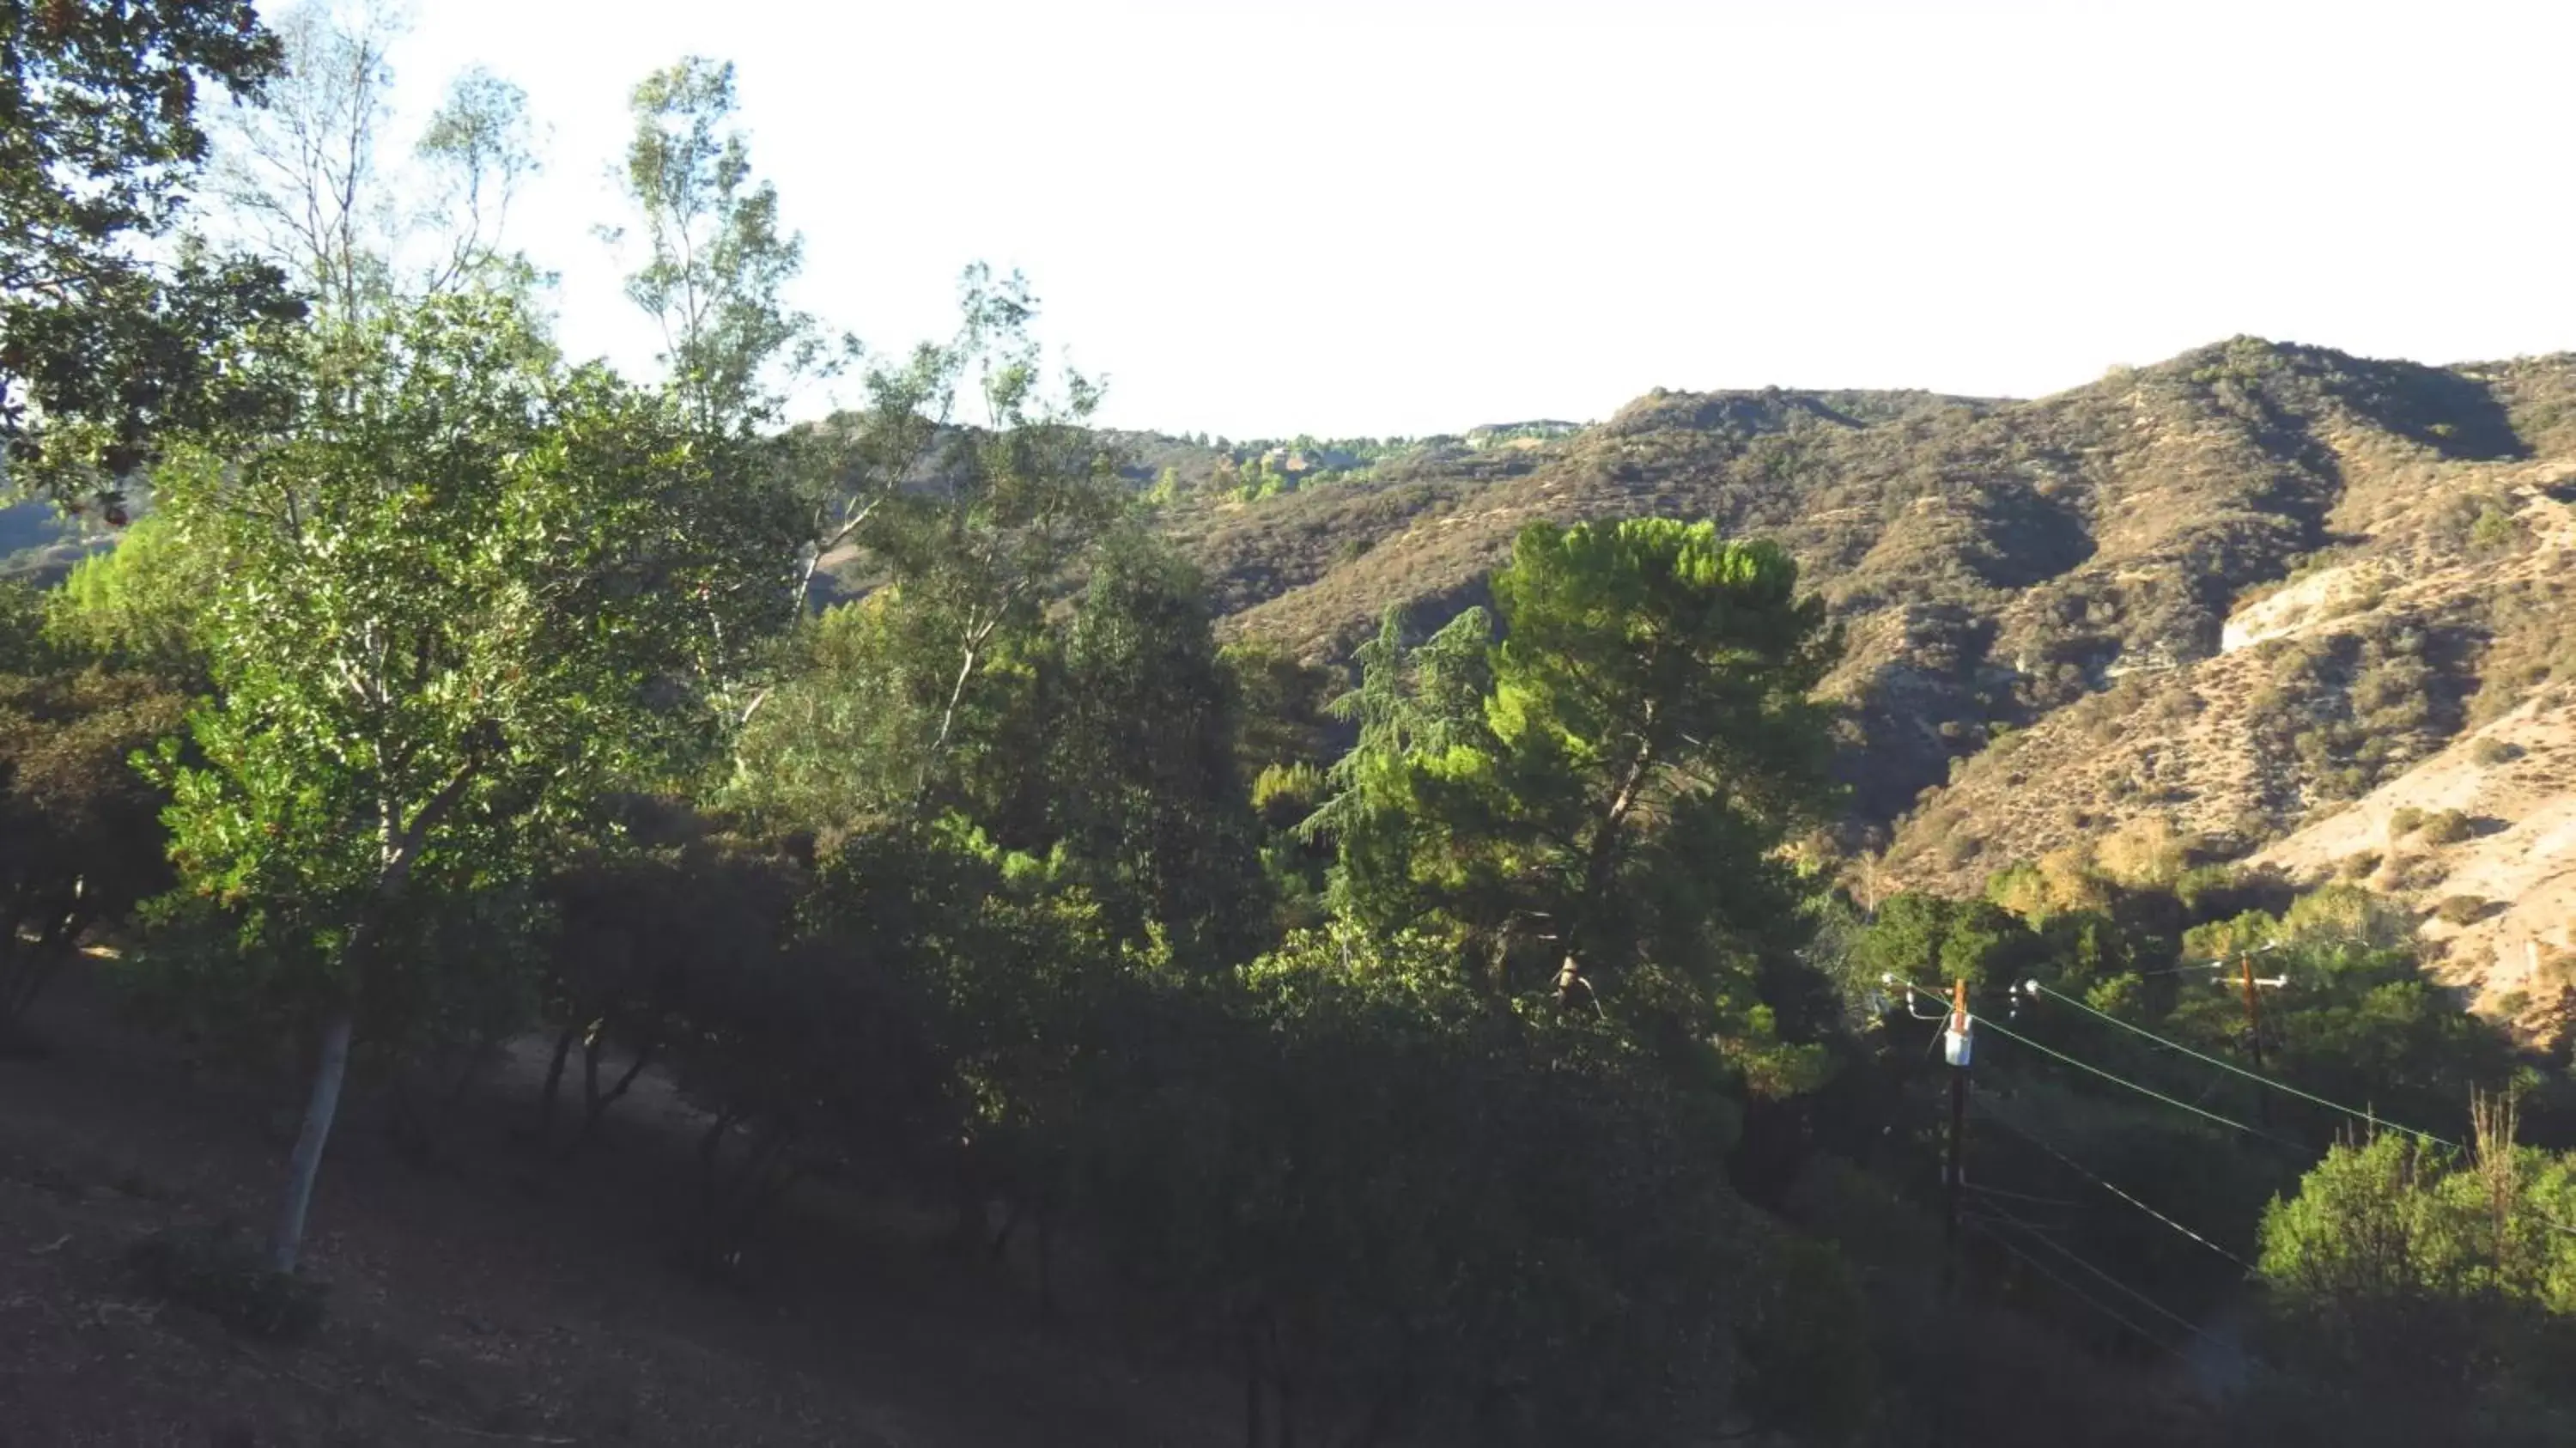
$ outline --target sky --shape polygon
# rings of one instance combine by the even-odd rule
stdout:
[[[2576,349],[2576,116],[2565,103],[2576,3],[2053,0],[1702,0],[1197,0],[419,0],[395,54],[397,107],[417,120],[459,69],[478,62],[524,87],[545,137],[546,176],[513,212],[511,239],[559,274],[560,331],[572,350],[648,369],[655,337],[618,292],[623,263],[592,232],[622,215],[610,174],[628,131],[624,95],[645,72],[690,52],[735,61],[753,157],[808,247],[797,303],[883,350],[950,331],[957,273],[972,260],[1027,272],[1045,304],[1042,335],[1108,384],[1108,424],[1235,436],[1419,434],[1536,417],[1596,420],[1649,388],[1914,387],[1982,395],[2040,396],[2240,332],[2436,363]]]

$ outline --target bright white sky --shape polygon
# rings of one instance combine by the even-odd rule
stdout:
[[[1894,386],[2034,396],[2240,332],[2437,362],[2576,349],[2576,123],[2567,107],[2576,3],[2011,0],[1702,0],[1197,0],[421,0],[397,59],[400,104],[416,118],[458,68],[478,60],[525,87],[548,139],[549,174],[514,218],[514,238],[562,276],[563,335],[573,349],[648,367],[652,341],[617,293],[620,266],[589,231],[619,213],[607,176],[625,135],[624,92],[644,72],[690,51],[736,61],[754,155],[810,249],[801,304],[883,348],[948,331],[955,274],[973,258],[1026,270],[1046,301],[1045,334],[1110,381],[1110,423],[1232,435],[1424,433],[1537,416],[1597,419],[1649,387]]]

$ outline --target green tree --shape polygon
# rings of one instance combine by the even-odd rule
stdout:
[[[1746,977],[1749,953],[1784,928],[1801,887],[1776,851],[1793,831],[1821,818],[1827,804],[1828,708],[1810,697],[1838,649],[1819,600],[1798,598],[1795,562],[1773,545],[1720,540],[1713,525],[1642,519],[1564,529],[1544,523],[1526,528],[1493,588],[1505,638],[1487,648],[1472,614],[1404,658],[1391,633],[1364,657],[1364,680],[1350,707],[1361,718],[1362,742],[1340,770],[1346,791],[1316,822],[1341,842],[1340,892],[1360,918],[1383,928],[1436,915],[1488,951],[1497,989],[1514,992],[1541,963],[1561,1000],[1587,1002],[1629,992],[1652,1013],[1704,1015],[1712,986]]]
[[[2576,1211],[2576,1163],[2510,1142],[2510,1109],[2498,1109],[2467,1158],[2393,1134],[2334,1148],[2288,1198],[2274,1201],[2263,1217],[2261,1270],[2269,1287],[2266,1343],[2291,1363],[2415,1417],[2431,1409],[2446,1415],[2482,1398],[2491,1410],[2528,1396],[2576,1407],[2559,1375],[2548,1370],[2576,1341],[2576,1240],[2564,1225]]]
[[[1448,940],[1419,932],[1382,936],[1343,927],[1302,933],[1228,979],[1128,979],[1100,1003],[1075,1133],[1086,1212],[1113,1264],[1176,1295],[1205,1333],[1232,1339],[1247,1377],[1247,1442],[1348,1441],[1653,1443],[1743,1430],[1745,1418],[1829,1440],[1834,1420],[1867,1417],[1867,1350],[1843,1338],[1832,1353],[1816,1349],[1858,1305],[1829,1252],[1799,1254],[1728,1188],[1722,1146],[1735,1127],[1728,1102],[1681,1083],[1591,1013],[1499,1014],[1457,970]]]
[[[538,170],[523,92],[483,69],[471,68],[452,82],[406,158],[384,154],[394,80],[391,52],[407,22],[383,0],[347,5],[304,0],[277,17],[284,64],[256,110],[235,110],[221,127],[214,181],[232,227],[255,241],[261,253],[283,265],[326,323],[347,326],[407,298],[471,288],[520,289],[535,280],[526,263],[501,245],[506,215],[516,194]]]
[[[783,588],[793,553],[780,533],[737,524],[736,501],[693,461],[679,416],[596,368],[568,371],[508,296],[464,294],[422,303],[365,325],[366,349],[334,345],[332,385],[315,389],[297,431],[272,445],[165,471],[159,500],[184,546],[221,559],[222,577],[203,624],[220,696],[190,718],[198,758],[165,748],[159,774],[172,790],[172,849],[186,895],[220,910],[241,989],[319,1032],[320,1061],[274,1244],[277,1267],[292,1271],[314,1180],[361,1019],[391,1049],[439,989],[435,935],[476,901],[517,887],[603,791],[625,784],[705,735],[699,701],[758,632],[738,582],[765,575]]]
[[[2044,948],[2040,938],[2004,909],[1983,901],[1954,901],[1910,890],[1887,898],[1854,936],[1848,948],[1846,988],[1863,994],[1881,992],[1885,975],[1946,996],[1950,982],[1964,980],[1981,993],[2009,987],[2040,961]],[[1901,985],[1890,992],[1890,1006],[1903,1007]]]
[[[888,582],[863,600],[828,611],[785,643],[776,676],[749,708],[725,795],[775,825],[841,832],[868,820],[921,822],[962,803],[982,826],[999,825],[1004,794],[1018,794],[1021,815],[1044,807],[1024,797],[1036,786],[1049,744],[1031,691],[1048,651],[1045,606],[1128,503],[1112,457],[1084,422],[1098,403],[1097,389],[1076,373],[1050,384],[1031,330],[1037,306],[1022,278],[995,279],[980,266],[966,273],[959,333],[919,375],[936,383],[930,393],[887,392],[879,400],[888,408],[909,407],[941,440],[918,464],[934,473],[940,486],[886,494],[870,505],[859,535]],[[980,427],[945,427],[961,390],[983,403]],[[867,424],[878,440],[902,435],[900,426]]]
[[[188,693],[203,693],[210,682],[199,630],[203,607],[219,582],[214,556],[184,547],[166,519],[154,513],[134,522],[114,549],[82,559],[46,601],[46,635],[57,647],[78,656],[100,660],[114,668],[140,671]]]
[[[938,623],[952,671],[929,749],[934,756],[946,751],[973,688],[998,642],[1035,627],[1051,584],[1123,512],[1130,501],[1108,447],[1086,424],[1099,405],[1101,391],[1090,379],[1069,369],[1051,383],[1031,328],[1038,304],[1023,276],[996,277],[981,265],[968,269],[961,285],[962,323],[950,372],[982,408],[978,426],[953,428],[931,462],[942,487],[892,496],[874,521],[870,540],[912,602]]]
[[[808,830],[830,839],[909,816],[916,801],[942,692],[950,681],[944,640],[898,585],[826,610],[792,637],[773,664],[778,676],[738,734],[718,800],[773,830]]]
[[[2460,1008],[2426,972],[2411,939],[2411,922],[2389,902],[2355,886],[2330,886],[2305,895],[2279,915],[2256,911],[2197,928],[2184,937],[2186,960],[2233,960],[2261,948],[2260,969],[2284,983],[2264,991],[2261,1014],[2270,1073],[2327,1098],[2384,1112],[2393,1120],[2447,1134],[2473,1089],[2498,1089],[2515,1071],[2511,1042],[2497,1027]],[[2245,1014],[2235,992],[2204,990],[2180,994],[2156,1028],[2209,1051],[2242,1050]],[[2307,1121],[2320,1141],[2343,1126],[2341,1117],[2305,1102],[2276,1100],[2270,1108],[2287,1119]]]
[[[146,243],[177,232],[209,149],[198,106],[208,87],[254,102],[280,65],[280,47],[247,0],[63,0],[0,7],[0,478],[17,487],[41,486],[66,499],[97,491],[109,502],[166,430],[201,424],[249,401],[231,382],[229,342],[241,332],[295,312],[277,268],[186,244],[160,249]]]
[[[1142,536],[1121,535],[1098,552],[1064,645],[1063,713],[1050,780],[1056,833],[1111,907],[1111,928],[1133,937],[1149,919],[1173,933],[1176,946],[1199,960],[1223,961],[1247,955],[1264,907],[1244,784],[1236,768],[1233,707],[1197,576],[1185,563]]]
[[[776,189],[752,176],[747,137],[729,125],[737,106],[733,65],[692,56],[646,77],[630,95],[635,128],[626,155],[626,188],[639,213],[647,258],[626,284],[630,300],[660,323],[669,378],[706,432],[752,428],[770,419],[778,405],[776,368],[809,365],[820,353],[813,318],[784,304],[782,289],[802,268],[802,238],[781,230]]]

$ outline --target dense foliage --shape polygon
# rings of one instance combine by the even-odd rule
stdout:
[[[166,427],[202,425],[254,404],[256,391],[235,385],[229,345],[240,332],[299,311],[277,267],[259,258],[221,255],[190,241],[161,263],[143,243],[179,232],[193,179],[209,153],[198,110],[208,91],[254,97],[281,66],[281,48],[246,0],[202,4],[197,0],[62,0],[0,8],[0,340],[0,467],[17,487],[41,486],[68,500],[103,491],[110,503]]]

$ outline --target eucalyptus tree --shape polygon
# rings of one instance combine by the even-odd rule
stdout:
[[[519,287],[534,279],[525,262],[501,244],[510,204],[540,168],[523,91],[480,67],[454,78],[406,157],[388,154],[383,141],[394,122],[392,51],[404,28],[400,14],[377,0],[351,6],[308,0],[279,17],[282,63],[261,108],[233,113],[220,128],[214,186],[231,229],[284,268],[327,325],[349,325],[412,298],[476,287]]]
[[[902,404],[915,418],[969,415],[971,423],[941,426],[917,465],[925,474],[922,486],[888,490],[871,502],[861,537],[886,585],[863,600],[833,610],[791,644],[786,675],[747,720],[729,787],[737,801],[808,826],[844,829],[862,820],[918,822],[976,792],[964,778],[1009,751],[997,731],[1029,722],[1014,696],[1045,641],[1046,608],[1130,504],[1106,443],[1085,424],[1099,402],[1099,387],[1076,371],[1049,368],[1033,332],[1038,305],[1025,279],[978,266],[963,276],[959,332],[915,375],[936,380],[934,389]],[[1046,750],[1039,740],[1021,742],[1032,759]]]
[[[953,351],[931,345],[863,369],[864,400],[857,410],[811,426],[786,427],[785,406],[793,389],[838,375],[862,351],[849,336],[828,342],[816,317],[791,305],[786,294],[804,266],[802,235],[784,227],[776,185],[754,174],[748,136],[737,123],[739,101],[733,65],[691,55],[644,78],[629,95],[632,129],[620,178],[632,216],[628,226],[600,228],[605,241],[640,244],[642,256],[626,283],[627,298],[656,323],[666,384],[683,400],[706,446],[724,450],[731,470],[787,480],[805,538],[804,566],[781,611],[781,623],[802,616],[825,560],[854,541],[885,500],[921,466],[953,388]]]

